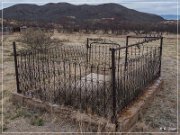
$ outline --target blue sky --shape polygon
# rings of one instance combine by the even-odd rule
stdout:
[[[48,3],[51,3],[66,2],[78,5],[81,4],[94,4],[111,3],[117,3],[127,7],[133,9],[144,12],[153,13],[161,15],[172,14],[176,15],[178,9],[178,13],[180,11],[179,9],[180,1],[178,4],[178,0],[0,0],[2,3],[3,1],[3,8],[8,7],[15,4],[22,3],[32,3],[36,4],[41,5]],[[2,6],[1,4],[1,8],[2,10]]]

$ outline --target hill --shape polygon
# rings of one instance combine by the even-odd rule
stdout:
[[[89,21],[87,22],[98,22],[106,20],[120,22],[132,22],[136,23],[147,22],[159,22],[164,20],[163,18],[157,15],[140,12],[136,11],[137,10],[130,9],[120,5],[111,3],[107,4],[95,5],[74,5],[67,3],[47,3],[49,4],[41,5],[41,6],[33,4],[19,4],[3,9],[4,17],[6,19],[10,19],[22,21],[33,21],[37,22],[58,23],[66,23],[66,21],[73,23],[71,24],[83,22]]]

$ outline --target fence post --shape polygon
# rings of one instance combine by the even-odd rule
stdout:
[[[112,57],[111,55],[112,64],[111,62],[112,66],[111,64],[112,68],[111,66],[112,74],[112,93],[113,101],[112,99],[113,103],[112,101],[113,109],[113,114],[112,119],[111,117],[112,122],[116,124],[117,123],[116,108],[116,84],[115,80],[116,82],[115,77],[115,69],[116,71],[115,62],[115,49],[114,48],[110,48],[111,53]]]
[[[129,36],[126,36],[126,44],[125,57],[125,72],[127,69],[127,61],[128,49],[128,42]]]
[[[89,43],[89,38],[87,38],[86,46],[87,48],[87,63],[89,59],[88,56]]]
[[[21,93],[20,89],[19,88],[19,79],[18,70],[17,57],[16,44],[17,43],[13,42],[13,50],[14,58],[15,68],[16,82],[17,93]]]
[[[159,77],[161,74],[161,67],[162,55],[162,47],[163,41],[163,37],[161,37],[160,40],[160,59],[159,72]]]

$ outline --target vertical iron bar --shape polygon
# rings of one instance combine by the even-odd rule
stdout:
[[[77,68],[77,63],[74,63],[74,79],[75,81],[74,92],[77,93],[77,85],[76,87],[77,83],[77,77],[76,79],[77,75],[77,70],[76,72]],[[75,103],[75,105],[76,105],[76,104]]]
[[[103,73],[104,77],[103,82],[103,91],[104,89],[103,94],[103,100],[104,98],[103,103],[104,117],[106,117],[106,88],[105,90],[106,86],[106,82],[105,73],[106,69],[106,65],[105,63]]]
[[[97,70],[96,68],[97,74],[97,80],[96,81],[97,85],[96,89],[97,87],[96,94],[96,99],[95,97],[96,101],[96,108],[98,115],[101,115],[99,109],[100,111],[99,107],[100,108],[99,104],[100,106],[100,100],[101,96],[100,98],[99,94],[101,91],[99,93],[98,89],[99,91],[99,84],[100,86],[99,81],[100,83],[99,74],[99,65],[97,65]]]
[[[87,113],[88,100],[87,87],[87,76],[88,64],[86,65],[85,63],[85,101],[83,107],[87,108],[85,110]]]
[[[66,65],[65,60],[63,60],[63,65],[64,77],[63,75],[64,79],[63,82],[64,80],[63,84],[64,82],[64,102],[66,105],[66,98],[67,94],[66,91],[67,93],[66,85],[67,81],[66,83],[67,80],[66,75],[66,67],[65,63]]]
[[[18,70],[17,57],[16,44],[17,43],[13,42],[13,47],[14,57],[15,69],[16,81],[17,93],[21,93],[21,90],[19,88],[19,77]]]
[[[87,38],[87,45],[86,43],[87,49],[87,64],[89,59],[88,56],[89,43],[89,38]]]
[[[159,72],[159,77],[161,74],[161,67],[162,55],[162,47],[163,41],[163,37],[161,37],[160,42],[160,56],[159,61],[160,59]]]
[[[126,39],[126,45],[125,58],[125,72],[127,69],[127,61],[128,49],[128,42],[129,36],[127,36]]]
[[[112,74],[112,89],[113,103],[113,111],[112,122],[115,123],[117,122],[116,113],[116,90],[115,75],[115,49],[113,48],[110,49],[111,53],[111,58],[112,64],[111,62],[112,66],[111,64],[112,68],[111,66]]]
[[[56,50],[52,50],[51,54],[52,53],[51,55],[53,55],[53,62],[52,60],[53,64],[52,62],[53,68],[53,77],[54,81],[53,79],[54,91],[54,103],[58,102],[57,101],[56,94],[56,78],[57,80],[56,76],[56,72],[55,59],[55,55],[54,54],[55,52],[54,51]]]
[[[80,91],[79,96],[80,106],[80,110],[82,113],[82,69],[80,68],[84,68],[81,66],[84,66],[79,63],[79,67],[80,75],[79,77],[80,81]]]

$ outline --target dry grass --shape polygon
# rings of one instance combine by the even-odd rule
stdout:
[[[146,114],[142,116],[141,121],[137,123],[133,130],[134,131],[151,131],[149,132],[158,131],[163,131],[160,129],[166,127],[166,131],[171,131],[177,130],[177,80],[177,53],[176,44],[177,44],[176,40],[176,36],[173,37],[175,38],[168,38],[168,37],[164,39],[163,53],[162,60],[162,77],[164,81],[163,91],[162,89],[155,97],[154,100],[147,110]]]
[[[3,114],[4,124],[3,122],[4,127],[4,131],[11,132],[33,132],[53,132],[57,131],[62,132],[74,132],[81,131],[82,127],[74,124],[71,120],[64,119],[52,114],[48,114],[44,112],[38,112],[34,110],[31,110],[13,105],[11,101],[11,92],[15,90],[16,87],[15,82],[14,68],[13,57],[11,56],[12,52],[12,42],[18,39],[19,35],[11,35],[6,37],[5,35],[3,45],[4,45],[3,64],[3,96],[0,101],[3,101],[3,107],[4,109]],[[175,35],[171,35],[164,39],[163,55],[162,68],[162,77],[164,80],[164,89],[157,94],[154,100],[147,110],[147,112],[143,115],[141,119],[134,127],[131,131],[141,131],[139,132],[146,131],[150,132],[157,131],[161,131],[159,127],[167,127],[176,128],[177,124],[177,118],[176,114],[177,110],[177,83],[176,79],[177,75],[177,65],[176,56],[177,52],[176,45],[176,39]],[[69,44],[76,45],[77,43],[84,44],[86,43],[86,37],[95,37],[108,38],[121,44],[125,45],[125,38],[118,36],[100,35],[84,34],[86,35],[78,34],[73,35],[69,34],[63,34],[55,33],[54,38],[60,39],[65,44]],[[36,118],[44,124],[39,124],[39,122],[32,122]],[[90,129],[85,131],[91,131]],[[2,60],[0,64],[2,65]],[[34,125],[31,123],[36,123]]]

